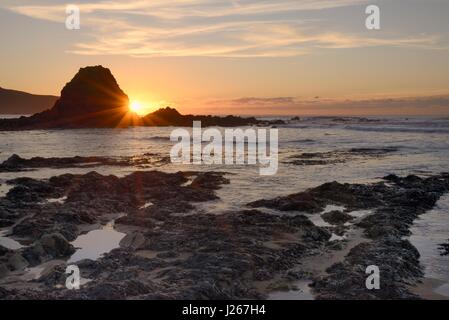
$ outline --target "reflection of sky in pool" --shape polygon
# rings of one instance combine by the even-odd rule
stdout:
[[[2,246],[6,248],[11,250],[15,250],[19,249],[23,247],[20,243],[13,239],[6,236],[5,236],[8,232],[8,230],[3,230],[1,231],[0,232],[0,246]]]
[[[126,234],[115,231],[113,223],[109,223],[101,229],[91,231],[86,234],[80,236],[75,240],[71,243],[78,249],[71,257],[67,263],[72,263],[80,261],[86,259],[95,260],[99,258],[104,254],[109,252],[114,249],[119,247],[120,241],[124,238]]]
[[[417,248],[421,256],[420,259],[421,263],[425,268],[425,276],[428,278],[438,279],[446,282],[434,291],[440,294],[449,297],[449,256],[440,256],[439,245],[447,242],[449,235],[449,226],[447,222],[449,215],[449,195],[444,195],[438,202],[436,207],[432,210],[420,216],[415,222],[411,229],[412,235],[410,238],[411,243]]]

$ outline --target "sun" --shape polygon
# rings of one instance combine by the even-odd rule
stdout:
[[[134,113],[140,116],[144,116],[155,110],[154,107],[155,106],[161,105],[162,102],[157,102],[149,100],[140,100],[130,99],[130,101],[128,105],[128,108],[129,112]]]
[[[131,103],[129,105],[130,110],[135,113],[140,114],[143,112],[143,107],[141,103],[137,101],[131,101]]]

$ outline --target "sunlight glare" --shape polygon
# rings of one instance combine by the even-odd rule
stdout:
[[[143,112],[143,108],[141,103],[137,101],[132,101],[129,106],[130,110],[135,113],[140,114]]]

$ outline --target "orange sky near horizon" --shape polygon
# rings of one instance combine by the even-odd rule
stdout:
[[[432,115],[449,116],[449,22],[445,13],[449,12],[449,2],[408,0],[291,1],[287,0],[246,1],[234,0],[172,0],[168,1],[130,0],[125,3],[114,0],[86,0],[79,4],[81,16],[81,30],[67,30],[64,23],[66,6],[55,0],[3,0],[0,6],[0,36],[7,45],[0,50],[1,86],[30,93],[59,95],[60,91],[82,66],[100,65],[109,68],[131,101],[140,103],[139,113],[144,114],[166,106],[174,107],[184,114],[297,115]],[[381,12],[381,29],[373,31],[365,28],[365,9],[368,4],[379,5]]]

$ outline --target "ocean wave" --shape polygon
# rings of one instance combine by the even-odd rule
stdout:
[[[316,142],[315,140],[309,139],[299,139],[297,140],[290,140],[285,142],[290,143],[297,143],[312,144]]]
[[[155,136],[147,138],[148,140],[159,141],[170,141],[170,137],[166,136]]]

